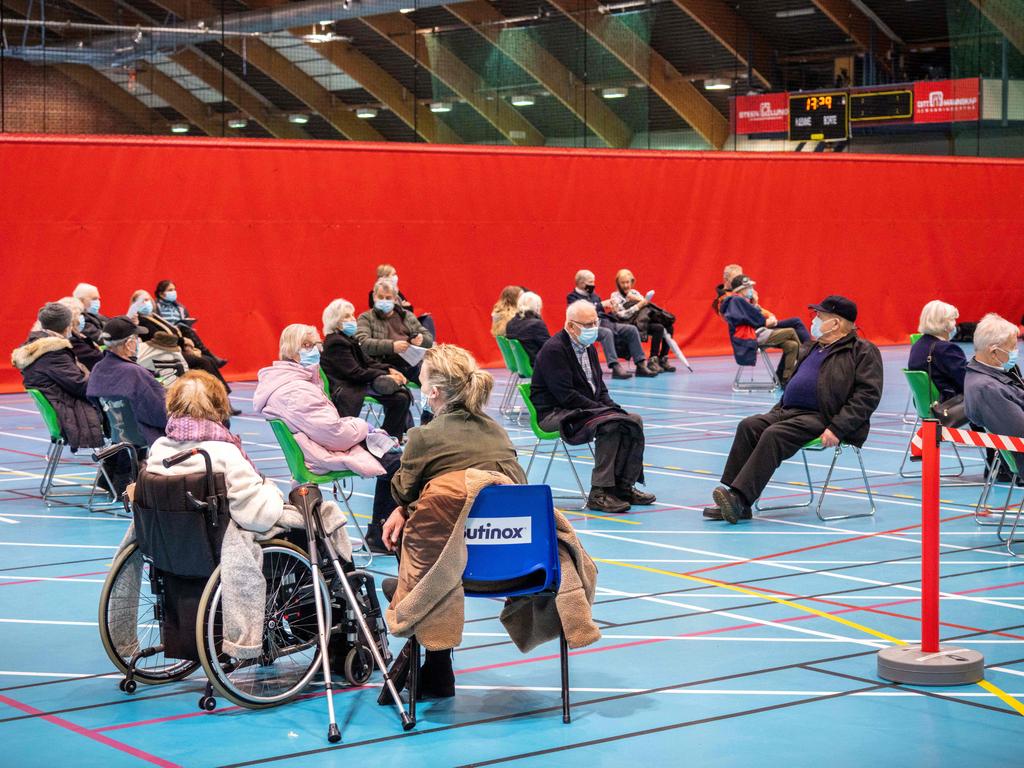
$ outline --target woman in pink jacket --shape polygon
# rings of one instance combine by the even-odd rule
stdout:
[[[374,553],[388,554],[381,537],[382,525],[395,507],[390,490],[391,478],[399,467],[401,454],[397,447],[377,458],[367,450],[365,443],[370,433],[386,434],[359,418],[341,417],[324,391],[319,370],[320,338],[315,327],[300,324],[286,326],[280,337],[279,360],[259,371],[253,402],[254,410],[268,418],[279,419],[286,423],[303,452],[307,466],[314,473],[346,470],[355,472],[363,477],[376,477],[372,522],[367,528],[367,544]]]

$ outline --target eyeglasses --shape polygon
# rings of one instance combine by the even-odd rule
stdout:
[[[305,342],[301,345],[301,349],[305,351],[312,351],[313,349],[322,350],[322,344],[319,342]]]
[[[569,321],[582,328],[595,328],[599,327],[599,322],[598,320],[588,323],[580,323],[579,321],[571,320]]]

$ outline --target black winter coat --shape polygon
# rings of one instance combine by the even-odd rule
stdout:
[[[37,331],[30,334],[26,343],[12,352],[12,364],[21,372],[25,389],[38,389],[55,409],[65,440],[72,449],[101,447],[104,443],[101,413],[86,397],[88,373],[76,360],[70,342],[65,338],[50,335],[44,331]]]
[[[538,422],[556,410],[598,410],[618,407],[611,398],[603,381],[596,351],[592,344],[587,350],[595,388],[591,388],[576,357],[569,334],[563,329],[549,339],[540,350],[535,361],[533,377],[531,381],[531,400],[537,411]]]
[[[819,410],[829,428],[840,440],[860,448],[867,439],[870,427],[870,418],[880,403],[883,384],[883,367],[880,352],[874,344],[857,336],[854,331],[831,345],[821,366],[816,387]],[[818,346],[818,342],[812,341],[803,345],[800,350],[794,374],[808,354]],[[781,399],[772,410],[782,409]]]
[[[320,365],[329,380],[332,400],[341,416],[358,416],[362,408],[363,400],[368,386],[379,376],[389,374],[389,365],[369,360],[354,337],[349,337],[339,331],[325,335]]]
[[[100,343],[103,327],[109,319],[105,316],[88,312],[83,312],[84,322],[84,328],[82,332],[89,339],[96,343]]]
[[[73,332],[69,340],[73,354],[77,360],[89,370],[103,357],[103,352],[96,343],[83,334]]]
[[[505,336],[510,339],[514,339],[520,341],[529,358],[531,364],[535,362],[537,355],[542,347],[550,337],[550,333],[542,318],[533,312],[528,312],[522,315],[517,315],[510,319],[506,326]]]

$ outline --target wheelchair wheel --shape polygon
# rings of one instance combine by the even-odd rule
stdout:
[[[312,572],[305,552],[285,540],[271,540],[263,545],[263,572],[267,582],[263,634],[263,650],[257,658],[243,660],[232,658],[222,652],[223,633],[221,567],[217,568],[208,582],[200,600],[196,633],[202,666],[213,686],[224,696],[235,704],[249,708],[271,707],[285,702],[299,694],[320,668],[320,654]],[[327,584],[320,577],[325,626],[331,630],[331,603]]]
[[[369,680],[374,670],[374,661],[370,649],[364,645],[360,644],[349,649],[344,662],[344,674],[348,683],[353,686],[365,685]]]
[[[121,673],[127,674],[132,655],[141,649],[157,647],[161,642],[161,631],[156,615],[159,600],[150,587],[150,566],[134,542],[124,549],[115,559],[102,588],[99,606],[98,624],[101,640],[105,651],[112,662]],[[182,679],[192,673],[198,666],[196,662],[165,657],[162,652],[138,659],[132,675],[133,679],[148,684],[159,684]]]

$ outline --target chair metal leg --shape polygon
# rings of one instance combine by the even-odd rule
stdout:
[[[64,442],[62,438],[61,440],[51,441],[50,446],[47,452],[47,464],[44,470],[40,485],[40,494],[44,500],[47,498],[53,485],[54,477],[62,457],[64,446]]]
[[[905,467],[910,457],[910,451],[913,437],[916,433],[921,423],[919,416],[913,423],[911,432],[912,436],[909,441],[899,468],[899,474],[901,478],[908,479],[916,479],[921,477],[921,472],[906,472]],[[952,478],[961,477],[965,471],[965,466],[962,458],[954,442],[953,447],[954,455],[957,460],[960,470],[952,474],[948,473],[944,474],[940,472],[940,478]]]
[[[770,378],[766,381],[758,381],[753,378],[747,381],[741,381],[742,374],[745,367],[753,368],[752,377],[756,371],[757,365],[749,366],[738,366],[737,372],[732,385],[732,390],[736,393],[766,391],[775,391],[781,386],[768,354],[764,348],[758,348],[758,356],[768,373]]]
[[[824,484],[820,492],[816,512],[819,519],[826,522],[831,521],[875,516],[876,507],[865,466],[864,466],[862,454],[859,448],[851,446],[856,453],[866,493],[868,497],[870,508],[869,512],[826,516],[821,513],[822,506],[828,491],[828,487],[834,468],[839,456],[842,452],[843,446],[839,445],[836,449]]]
[[[913,424],[914,420],[909,418],[912,412],[913,402],[912,393],[908,392],[905,408],[901,418],[902,423],[907,424]]]
[[[988,502],[992,491],[998,483],[996,479],[1003,466],[1003,460],[999,452],[995,452],[993,458],[987,465],[987,477],[974,511],[974,522],[980,526],[993,527],[1002,525],[1002,519],[998,520],[993,519],[995,511],[988,507]],[[1012,494],[1015,484],[1011,482],[1003,508],[1000,512],[1005,514],[1005,510],[1011,502]]]
[[[759,512],[809,507],[814,502],[814,488],[807,458],[807,451],[802,448],[800,452],[802,458],[807,482],[808,494],[808,499],[801,503],[785,504],[770,506],[762,506],[759,499],[755,501],[754,508]]]
[[[588,497],[588,495],[584,488],[581,480],[572,458],[570,451],[564,441],[559,441],[564,451],[580,492],[580,496],[585,507]]]
[[[559,640],[560,648],[561,683],[562,717],[563,723],[567,724],[571,722],[570,699],[569,668],[569,658],[567,641],[563,630],[561,630]]]
[[[1014,557],[1022,557],[1024,554],[1019,554],[1013,550],[1013,544],[1024,540],[1024,539],[1017,539],[1015,535],[1019,525],[1022,513],[1024,510],[1024,497],[1021,501],[1017,508],[1013,524],[1010,531],[1009,535],[1005,540],[1008,553]],[[1004,508],[997,533],[1002,539],[1001,534],[1006,515],[1006,508]]]
[[[538,450],[541,445],[541,441],[539,439],[535,444],[530,456],[525,472],[528,479],[528,477]]]

